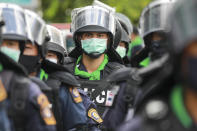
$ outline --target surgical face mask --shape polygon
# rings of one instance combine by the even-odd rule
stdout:
[[[56,64],[57,64],[57,59],[53,58],[46,58],[47,60]]]
[[[126,55],[126,48],[121,46],[118,46],[116,49],[116,50],[121,57],[122,58],[124,58]]]
[[[81,40],[82,48],[85,52],[89,54],[93,53],[97,53],[100,54],[104,53],[104,52],[107,48],[107,39],[102,39],[94,38],[90,38],[92,39]]]
[[[4,46],[0,48],[1,52],[2,52],[11,58],[15,61],[18,62],[20,54],[20,50],[18,50],[6,47],[5,48]]]
[[[41,66],[41,63],[39,62],[40,60],[40,56],[35,56],[21,55],[19,60],[19,64],[20,63],[27,69],[28,73],[37,72]]]

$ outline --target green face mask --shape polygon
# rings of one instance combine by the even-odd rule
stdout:
[[[122,58],[126,56],[126,48],[119,46],[116,48],[116,50],[121,57]]]
[[[2,52],[17,62],[18,62],[20,54],[20,51],[6,47],[2,47],[0,48],[1,52]]]
[[[89,54],[94,53],[98,53],[102,54],[107,48],[107,39],[102,39],[94,38],[90,38],[92,39],[81,40],[82,48],[83,50]]]

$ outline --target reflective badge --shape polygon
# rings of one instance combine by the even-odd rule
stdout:
[[[82,99],[77,89],[78,88],[72,87],[70,87],[69,90],[71,94],[73,99],[75,102],[75,103],[79,103],[82,102]]]
[[[110,91],[107,92],[107,97],[105,105],[108,106],[112,106],[113,105],[114,97],[115,95]]]
[[[6,89],[5,89],[3,84],[1,80],[0,81],[0,102],[6,99],[7,98],[7,94]]]
[[[115,97],[117,94],[119,90],[119,86],[114,86],[112,90],[111,91],[107,91],[107,97],[106,101],[105,106],[112,106],[114,101]]]
[[[103,121],[96,110],[94,108],[90,108],[92,109],[89,109],[88,113],[88,117],[92,118],[93,120],[99,123],[102,123]]]
[[[42,117],[46,124],[47,125],[56,125],[56,121],[54,116],[50,108],[50,104],[47,98],[44,94],[40,94],[37,99],[37,101],[40,106],[40,112]]]

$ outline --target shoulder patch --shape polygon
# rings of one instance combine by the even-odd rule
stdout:
[[[73,99],[75,102],[75,103],[79,103],[82,102],[82,99],[77,88],[75,87],[70,87],[69,90]]]
[[[0,102],[1,102],[7,98],[7,92],[1,80],[0,81]]]
[[[88,117],[89,117],[98,123],[102,123],[104,121],[102,119],[96,110],[97,109],[91,108],[88,110]]]
[[[40,94],[37,99],[37,101],[40,107],[40,112],[43,119],[47,126],[48,125],[56,125],[56,121],[54,116],[50,108],[50,104],[47,98],[44,94]]]

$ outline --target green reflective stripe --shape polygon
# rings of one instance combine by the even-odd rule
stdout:
[[[42,69],[41,68],[40,76],[40,80],[44,80],[43,79],[47,80],[48,78],[48,74]]]
[[[89,80],[100,80],[100,71],[104,69],[105,66],[108,62],[108,56],[106,55],[105,54],[103,62],[101,64],[97,70],[91,73],[90,73],[83,71],[79,70],[78,67],[79,61],[80,61],[82,56],[79,57],[76,64],[75,71],[75,75],[78,75],[85,78],[89,78]]]
[[[192,120],[189,115],[185,107],[184,106],[183,93],[183,89],[179,86],[177,86],[177,87],[173,89],[171,96],[171,105],[173,110],[180,121],[185,128],[187,128],[191,127],[192,123]]]
[[[3,65],[1,63],[0,65],[0,71],[4,70],[3,69]]]
[[[146,67],[147,66],[148,66],[150,62],[150,58],[148,56],[147,58],[140,62],[140,66]]]

